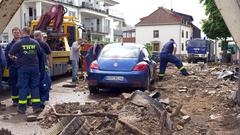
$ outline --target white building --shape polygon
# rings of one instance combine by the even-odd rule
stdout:
[[[154,46],[154,50],[156,51],[160,51],[165,43],[169,41],[169,39],[173,38],[177,44],[177,54],[181,55],[185,55],[187,54],[186,49],[186,41],[192,39],[190,38],[195,38],[200,37],[200,30],[197,28],[192,24],[193,18],[193,17],[188,15],[176,12],[166,9],[162,7],[159,7],[159,8],[148,16],[145,17],[140,19],[140,22],[135,25],[136,29],[136,43],[146,44],[147,43],[152,43]]]
[[[119,3],[113,0],[25,0],[17,12],[13,17],[11,21],[0,37],[0,42],[9,42],[12,38],[11,29],[16,26],[22,28],[25,26],[29,26],[31,21],[35,19],[39,19],[42,14],[48,11],[52,5],[57,4],[61,4],[68,9],[65,15],[68,16],[76,16],[79,22],[82,23],[86,30],[89,30],[91,34],[92,40],[98,40],[111,42],[118,41],[122,41],[122,27],[124,19],[123,14],[118,12],[111,9],[111,7]]]

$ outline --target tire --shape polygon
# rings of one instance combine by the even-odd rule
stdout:
[[[99,92],[99,88],[95,86],[90,86],[89,84],[88,88],[90,92],[90,93],[94,94],[98,94]]]
[[[144,92],[145,90],[149,90],[151,83],[150,75],[148,75],[147,86],[146,86],[141,89],[140,90]]]

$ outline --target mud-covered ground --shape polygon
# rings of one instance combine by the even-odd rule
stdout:
[[[161,92],[163,98],[169,98],[171,102],[173,102],[176,104],[182,104],[183,108],[181,109],[183,113],[189,115],[192,120],[183,126],[176,120],[173,127],[176,135],[234,135],[238,135],[240,130],[240,114],[239,116],[240,110],[238,107],[231,107],[229,104],[229,97],[237,88],[237,82],[228,80],[221,79],[217,79],[217,76],[214,76],[215,73],[223,70],[223,66],[209,66],[205,69],[202,70],[197,66],[190,65],[188,68],[192,74],[188,77],[180,76],[173,71],[177,70],[172,67],[169,67],[167,71],[167,76],[162,82],[158,82],[156,85],[157,90]]]

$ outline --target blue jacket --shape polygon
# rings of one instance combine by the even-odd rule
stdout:
[[[7,64],[7,67],[14,66],[16,66],[16,63],[13,61],[12,60],[8,55],[11,48],[12,48],[16,41],[13,39],[7,46],[5,50],[5,56]]]
[[[170,41],[166,43],[163,47],[161,51],[162,54],[172,54],[174,49],[174,46],[175,42],[174,41]]]
[[[10,49],[9,54],[11,55],[15,55],[17,58],[17,63],[16,61],[17,66],[28,66],[32,65],[39,66],[39,58],[38,56],[41,52],[41,48],[39,44],[36,40],[32,39],[28,36],[24,37],[20,40],[16,42],[12,48]]]

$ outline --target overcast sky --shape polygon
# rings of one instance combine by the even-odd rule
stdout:
[[[117,1],[121,4],[114,6],[114,9],[123,13],[127,24],[133,26],[137,23],[138,23],[140,18],[144,17],[150,14],[156,10],[159,8],[157,7],[164,7],[170,9],[171,9],[171,0],[114,0]],[[204,9],[202,5],[200,3],[199,5],[199,0],[172,0],[172,6],[174,11],[180,12],[185,14],[192,15],[194,19],[194,21],[193,23],[200,28],[201,28],[201,24],[200,24],[202,19],[206,18],[204,13]]]

